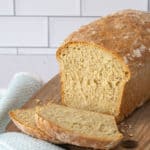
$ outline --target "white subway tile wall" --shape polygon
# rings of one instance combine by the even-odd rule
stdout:
[[[17,48],[0,48],[0,56],[2,53],[3,55],[6,54],[6,55],[17,55]],[[1,62],[0,62],[0,65],[1,65]],[[0,60],[1,61],[1,60]]]
[[[0,63],[1,71],[0,88],[6,88],[8,85],[11,79],[16,72],[29,72],[33,74],[35,74],[41,77],[45,82],[49,80],[52,77],[58,73],[58,65],[55,58],[55,55],[18,55],[20,56],[14,55],[0,55]]]
[[[0,15],[14,15],[14,5],[13,0],[0,0]]]
[[[56,53],[56,48],[18,48],[18,55],[43,55],[48,54],[52,55]]]
[[[5,47],[35,47],[47,47],[48,45],[48,35],[47,37],[48,29],[48,19],[45,17],[0,17],[0,46]]]
[[[150,10],[150,0],[111,0],[47,0],[0,0],[0,65],[1,71],[0,88],[6,88],[10,80],[14,74],[21,71],[25,71],[37,74],[46,82],[59,72],[58,65],[56,60],[55,55],[57,48],[70,33],[75,30],[80,26],[88,23],[102,16],[118,10],[125,9],[136,9],[148,11]]]
[[[127,9],[137,9],[146,11],[148,7],[148,1],[146,0],[138,0],[140,1],[134,0],[110,0],[112,1],[108,0],[103,0],[103,2],[100,0],[82,0],[82,7],[83,5],[82,14],[84,16],[100,16],[108,14],[108,12],[111,13],[118,10]],[[90,7],[93,5],[94,2],[94,7]]]
[[[82,25],[84,25],[96,19],[96,17],[87,17],[89,18],[83,17],[73,17],[75,18],[67,17],[59,17],[55,18],[50,18],[49,20],[49,24],[50,34],[54,36],[51,36],[49,41],[50,43],[49,45],[53,47],[58,47],[68,35],[72,32],[76,30]]]
[[[52,16],[50,15],[57,16],[66,16],[64,15],[71,16],[79,16],[80,14],[80,0],[16,0],[16,15],[31,15],[29,16],[35,15],[44,16]]]

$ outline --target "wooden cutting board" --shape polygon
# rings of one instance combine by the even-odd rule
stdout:
[[[124,136],[124,140],[114,149],[117,150],[124,150],[129,149],[126,147],[136,147],[131,149],[138,150],[150,150],[150,100],[149,102],[145,104],[145,105],[138,109],[128,118],[119,125],[118,125],[120,129],[123,132]],[[54,100],[58,103],[60,103],[61,99],[60,92],[60,80],[59,75],[57,75],[52,79],[33,96],[23,107],[24,108],[29,108],[33,107],[37,105],[37,101],[36,99],[40,99],[40,101],[38,104],[44,104],[48,102],[53,99]],[[15,131],[20,132],[15,125],[11,122],[7,125],[6,132],[13,131]],[[68,149],[73,150],[86,149],[69,145],[62,145],[62,147],[64,147]]]

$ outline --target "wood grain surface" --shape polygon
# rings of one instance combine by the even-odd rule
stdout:
[[[124,135],[124,139],[123,140],[115,149],[116,150],[124,150],[128,149],[137,150],[150,150],[150,102],[148,102],[145,104],[140,108],[136,110],[133,114],[118,125],[120,130]],[[60,80],[59,75],[57,75],[52,79],[34,95],[33,96],[23,107],[24,108],[29,108],[33,107],[37,105],[37,103],[36,99],[40,99],[40,101],[38,104],[42,105],[50,101],[50,100],[54,100],[55,102],[60,103],[61,99],[60,92]],[[18,128],[11,122],[7,125],[6,132],[11,132],[15,131],[20,132]],[[85,148],[76,147],[76,146],[67,145],[63,145],[61,146],[67,148],[65,149],[74,150],[84,150]]]

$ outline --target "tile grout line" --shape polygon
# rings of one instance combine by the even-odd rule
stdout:
[[[56,54],[54,53],[45,53],[41,54],[43,53],[40,54],[36,53],[38,54],[34,53],[36,54],[29,54],[31,53],[23,54],[21,53],[17,56],[54,56]]]
[[[11,55],[16,56],[40,56],[38,55],[43,56],[52,55],[52,56],[56,54],[54,53],[42,53],[44,54],[40,53],[39,54],[37,53],[32,54],[34,53],[29,54],[31,53],[23,54],[21,53],[17,55],[18,54],[10,53],[3,53],[5,54],[1,53],[0,52],[0,56],[4,56],[2,55],[7,56],[13,56]]]
[[[36,52],[34,53],[30,52],[24,53],[19,52],[19,49],[21,48],[16,48],[17,52],[16,50],[17,53],[15,54],[18,56],[23,55],[21,56],[26,55],[39,55],[37,56],[42,55],[55,55],[56,51],[54,50],[55,51],[44,52],[46,53],[39,52],[41,53]],[[8,54],[6,53],[5,55],[9,55],[9,52]],[[0,55],[4,55],[3,54],[0,53]],[[11,55],[11,54],[10,53],[10,55]]]
[[[17,51],[17,55],[19,55],[19,51],[17,47],[16,49]]]
[[[48,53],[42,53],[41,51],[40,53],[37,52],[37,53],[36,52],[35,53],[32,53],[32,52],[30,53],[30,52],[27,52],[27,53],[21,53],[19,52],[19,49],[23,48],[23,47],[16,47],[16,54],[13,54],[18,56],[20,56],[20,55],[55,55],[56,52],[56,50],[53,50],[51,51],[51,50]],[[0,53],[0,55],[12,55],[12,54],[6,53],[6,54]],[[57,49],[57,47],[49,47],[50,49],[53,48],[53,49]],[[29,47],[27,49],[30,49],[31,47]],[[38,48],[35,48],[35,49],[38,49]],[[40,48],[40,47],[39,48]],[[25,49],[26,49],[26,48]],[[46,49],[47,49],[47,48]]]
[[[45,16],[47,15],[13,15],[15,16],[9,15],[0,15],[0,17],[17,17],[15,18],[20,17],[26,18],[29,17],[29,18],[32,17],[30,18],[35,17],[46,17],[59,18],[85,18],[83,17],[89,18],[94,17],[92,18],[98,17],[102,17],[98,15],[92,16],[94,15],[88,16],[84,15],[86,16],[81,15],[83,16],[62,16],[56,15],[58,16],[50,15]],[[15,12],[14,12],[15,14],[17,13]]]
[[[17,54],[11,53],[0,53],[0,56],[17,56]]]
[[[80,0],[80,16],[82,16],[82,0]]]
[[[16,15],[16,2],[17,1],[13,0],[13,11],[15,17]]]
[[[48,22],[47,25],[48,25],[47,29],[49,30],[47,31],[48,33],[47,37],[48,35],[48,47],[50,47],[50,20],[49,22],[50,18],[48,16],[48,20],[47,18]]]
[[[43,48],[43,49],[50,48],[59,48],[57,47],[50,47],[46,46],[44,47],[40,47],[36,46],[38,47],[34,46],[17,46],[19,47],[15,46],[0,46],[0,48],[19,48],[17,49],[24,48],[34,48],[38,49]]]

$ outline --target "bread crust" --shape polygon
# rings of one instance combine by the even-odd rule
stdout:
[[[123,137],[122,134],[118,134],[115,138],[109,139],[105,138],[101,139],[98,139],[94,137],[93,138],[85,136],[81,134],[73,133],[73,132],[66,129],[64,129],[61,127],[60,127],[54,123],[46,120],[47,119],[42,118],[37,112],[35,119],[36,117],[36,124],[41,126],[39,126],[39,127],[45,130],[48,135],[56,138],[61,141],[65,143],[76,145],[76,146],[89,147],[97,149],[109,149],[114,147],[120,142]]]
[[[50,136],[44,132],[42,132],[44,131],[38,128],[33,128],[29,126],[26,125],[19,120],[17,118],[14,112],[13,111],[9,112],[9,115],[11,119],[18,128],[25,133],[33,137],[43,140],[49,141],[56,144],[62,143],[60,142],[54,138]]]
[[[128,74],[126,80],[123,85],[120,97],[120,104],[118,107],[118,114],[115,116],[118,123],[134,111],[138,107],[143,105],[146,101],[150,99],[150,40],[150,13],[141,11],[133,10],[124,10],[108,16],[104,17],[93,22],[80,28],[78,31],[74,32],[67,38],[63,44],[58,50],[56,54],[58,61],[60,61],[60,55],[64,52],[65,48],[72,44],[76,45],[77,44],[85,44],[94,46],[99,47],[99,49],[109,53],[119,61],[122,65],[124,69]],[[62,86],[61,84],[62,92],[62,104],[67,105],[64,100],[64,94],[63,81],[61,76]],[[136,88],[135,86],[136,83]]]

